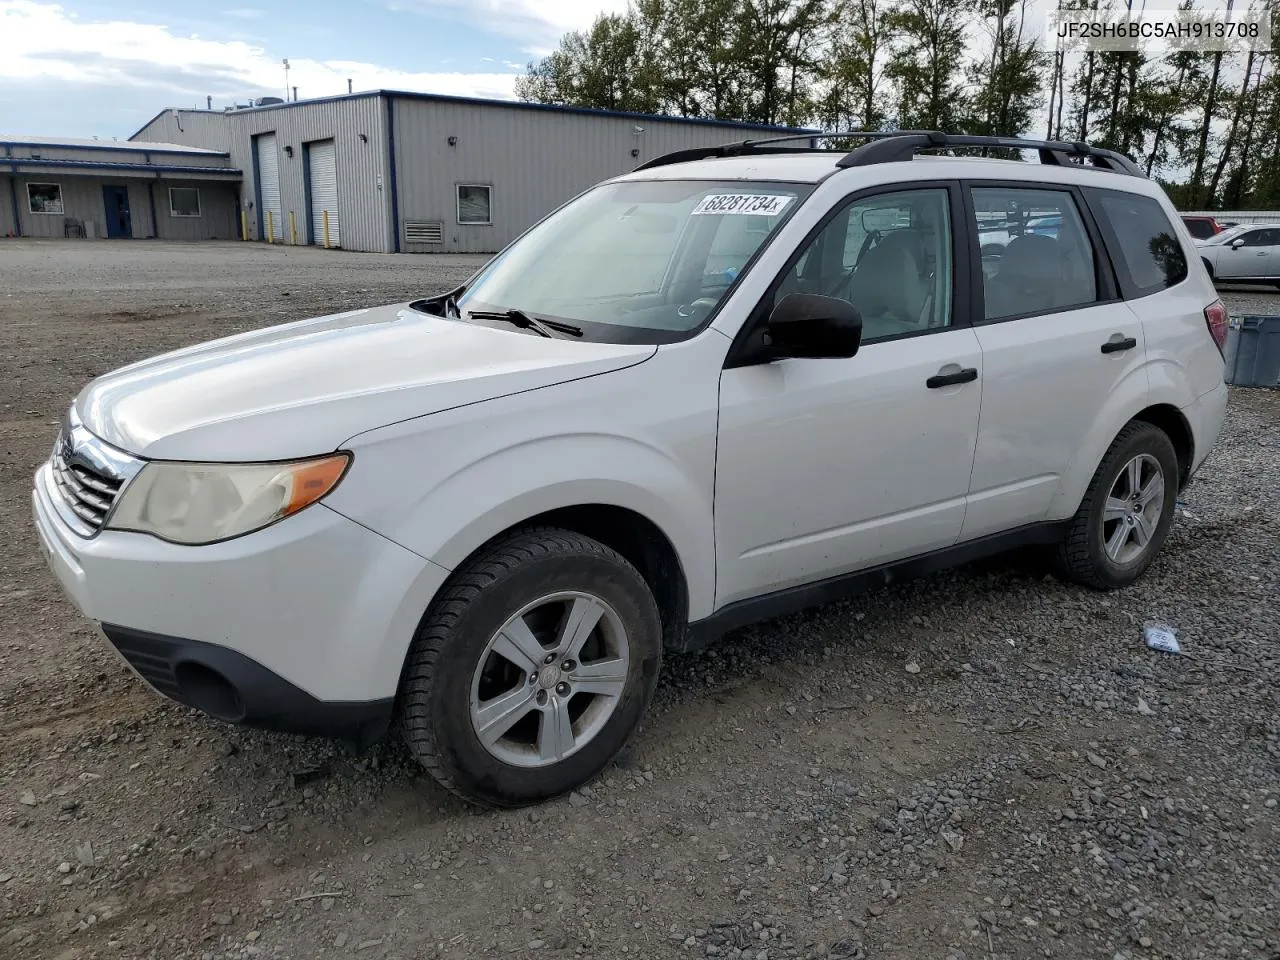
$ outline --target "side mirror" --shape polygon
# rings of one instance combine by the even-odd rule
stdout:
[[[1232,240],[1230,245],[1232,249],[1238,249],[1243,246],[1245,242],[1245,238],[1237,238]]]
[[[776,304],[768,320],[768,332],[780,356],[796,358],[848,358],[854,356],[859,348],[862,331],[862,318],[858,311],[846,301],[831,297],[803,294],[790,294]]]

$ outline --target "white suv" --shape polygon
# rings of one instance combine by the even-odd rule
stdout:
[[[127,662],[159,692],[223,720],[335,736],[367,746],[397,721],[414,755],[450,790],[487,804],[517,805],[564,793],[600,772],[636,729],[656,684],[663,651],[692,649],[741,624],[1017,545],[1049,544],[1064,576],[1098,589],[1121,587],[1143,574],[1167,536],[1177,493],[1213,447],[1223,420],[1225,311],[1173,206],[1126,158],[1080,145],[1037,143],[1041,163],[916,155],[935,147],[1010,146],[1002,140],[910,133],[874,139],[849,153],[757,143],[675,154],[593,188],[543,219],[450,295],[266,328],[144,361],[94,380],[78,397],[32,495],[39,535],[63,587]],[[1009,241],[984,273],[978,222],[1002,222]],[[1019,221],[1052,217],[1052,236]]]

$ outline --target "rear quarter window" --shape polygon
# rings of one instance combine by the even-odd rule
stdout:
[[[1176,231],[1160,203],[1153,198],[1118,191],[1091,189],[1086,191],[1089,204],[1101,230],[1124,297],[1130,299],[1147,296],[1181,283],[1188,275],[1188,263]]]

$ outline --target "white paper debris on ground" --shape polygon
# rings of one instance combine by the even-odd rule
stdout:
[[[1176,632],[1173,627],[1160,623],[1146,623],[1144,627],[1144,635],[1147,646],[1152,649],[1173,654],[1181,654],[1181,648],[1176,636]]]

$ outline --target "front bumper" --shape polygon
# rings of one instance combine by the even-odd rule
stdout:
[[[395,697],[356,702],[322,701],[248,657],[226,647],[149,633],[104,623],[101,630],[120,656],[160,694],[224,721],[292,733],[345,739],[362,750],[384,737],[391,720]]]
[[[228,720],[364,740],[373,715],[388,715],[407,650],[419,620],[449,572],[319,504],[264,530],[225,542],[197,547],[170,544],[144,534],[106,530],[89,539],[76,535],[60,517],[52,499],[57,496],[47,463],[36,474],[32,510],[43,551],[65,591],[84,615],[99,622],[118,652],[159,693]],[[220,692],[210,687],[212,672],[226,681]]]

